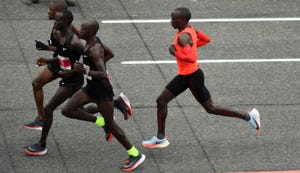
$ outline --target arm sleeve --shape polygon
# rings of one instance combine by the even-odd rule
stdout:
[[[200,47],[205,45],[209,43],[210,42],[210,38],[202,32],[201,31],[197,31],[197,39],[198,37],[197,43],[197,47]]]
[[[176,57],[182,60],[187,62],[194,63],[197,59],[197,55],[195,55],[191,49],[191,47],[188,43],[187,45],[183,47],[183,52],[176,51],[174,54]]]

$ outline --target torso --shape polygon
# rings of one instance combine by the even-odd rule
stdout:
[[[188,25],[188,27],[181,31],[177,33],[174,37],[174,44],[177,52],[178,51],[182,51],[183,48],[179,45],[178,41],[178,37],[183,33],[188,33],[191,37],[193,44],[191,47],[192,51],[195,51],[195,55],[197,55],[197,44],[196,46],[197,40],[197,35],[195,30],[192,25]],[[199,68],[199,64],[196,61],[192,63],[184,61],[178,58],[176,58],[177,63],[178,67],[178,74],[183,75],[188,75],[194,72]]]

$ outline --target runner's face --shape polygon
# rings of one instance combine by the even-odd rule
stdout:
[[[65,21],[64,20],[63,14],[59,12],[57,13],[56,13],[55,17],[54,28],[58,30],[62,30],[67,27],[67,25]]]
[[[171,14],[171,25],[174,26],[172,27],[176,29],[180,27],[182,22],[182,19],[181,19],[179,11],[173,11]]]
[[[48,15],[49,20],[54,20],[55,19],[55,15],[57,12],[58,11],[57,8],[53,2],[52,2],[49,4]]]

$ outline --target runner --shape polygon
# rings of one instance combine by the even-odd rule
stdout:
[[[99,23],[95,20],[91,19],[86,21],[82,23],[80,32],[79,36],[86,41],[86,44],[84,50],[83,64],[79,62],[75,63],[75,69],[79,72],[84,73],[87,77],[87,85],[83,88],[78,91],[71,97],[63,108],[62,113],[67,117],[90,122],[94,123],[100,126],[104,126],[105,125],[108,129],[122,145],[127,151],[129,156],[122,168],[123,171],[129,171],[133,170],[144,161],[145,155],[140,153],[129,141],[126,136],[124,132],[116,123],[113,117],[113,89],[111,85],[107,76],[105,59],[103,46],[99,38],[96,37],[99,27]],[[90,102],[96,103],[99,111],[103,117],[96,117],[80,108]]]
[[[165,123],[167,116],[167,107],[168,103],[188,88],[189,88],[195,98],[204,108],[208,113],[218,115],[239,118],[248,122],[253,128],[256,136],[260,135],[260,113],[254,108],[248,113],[243,113],[228,109],[214,104],[209,92],[204,83],[204,75],[197,62],[197,48],[205,45],[210,42],[210,38],[200,31],[195,30],[193,26],[188,22],[191,18],[191,14],[189,9],[184,7],[176,8],[171,14],[171,23],[174,29],[178,30],[174,38],[174,43],[169,47],[169,51],[176,59],[178,67],[178,75],[176,76],[170,81],[157,99],[157,118],[158,128],[157,135],[152,137],[149,141],[143,141],[142,145],[147,148],[163,148],[168,146],[169,142],[165,134]]]

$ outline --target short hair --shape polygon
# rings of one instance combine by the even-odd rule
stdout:
[[[180,12],[180,16],[186,20],[188,22],[191,18],[191,13],[189,9],[185,7],[178,7],[180,8],[176,8],[175,11],[179,11]]]
[[[55,5],[58,10],[59,11],[63,11],[68,9],[68,6],[65,0],[52,0],[51,2]]]
[[[66,24],[69,25],[73,22],[73,15],[71,11],[67,10],[61,12],[62,14],[63,20],[66,21]]]

